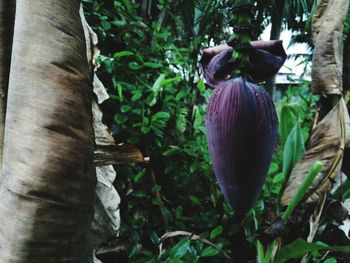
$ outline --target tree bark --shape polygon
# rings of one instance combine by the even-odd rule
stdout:
[[[7,107],[4,144],[3,183],[0,193],[0,257],[2,262],[10,263],[15,262],[92,262],[92,242],[89,231],[93,215],[95,179],[93,163],[94,138],[93,134],[91,106],[92,90],[88,63],[86,55],[84,34],[79,13],[80,0],[17,0],[12,58]]]
[[[6,96],[8,88],[8,82],[10,67],[13,34],[14,22],[15,8],[16,0],[0,0],[0,186],[2,181],[2,175],[3,149],[3,142],[4,132],[6,105]]]

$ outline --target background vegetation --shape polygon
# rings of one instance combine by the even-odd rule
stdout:
[[[98,255],[105,262],[196,262],[229,262],[231,257],[243,262],[254,262],[263,248],[257,238],[261,238],[263,245],[269,242],[257,230],[268,222],[273,216],[283,179],[304,152],[318,99],[309,92],[309,83],[305,81],[284,91],[282,99],[276,103],[280,121],[280,138],[261,197],[241,224],[235,220],[234,212],[224,200],[214,176],[209,160],[204,127],[205,110],[211,91],[203,82],[198,64],[200,51],[205,47],[223,42],[230,37],[230,1],[171,0],[141,1],[122,0],[118,1],[84,0],[87,19],[99,36],[101,55],[99,59],[101,66],[98,74],[108,90],[111,99],[103,104],[105,122],[112,128],[115,140],[136,145],[151,160],[149,165],[117,166],[116,186],[121,197],[121,212],[122,222],[119,235],[105,244],[105,248],[114,248]],[[310,15],[315,1],[285,1],[282,7],[271,1],[263,0],[256,3],[254,30],[256,37],[270,24],[294,30],[294,41],[310,42]],[[345,256],[340,253],[330,254],[322,242],[305,251],[306,245],[301,240],[280,253],[280,262],[300,257],[307,252],[312,252],[311,262],[336,262]],[[289,222],[290,232],[285,244],[307,236],[307,223]],[[338,238],[329,243],[329,235],[317,239],[330,245],[345,245],[344,233],[335,228]],[[276,11],[279,19],[276,23]]]

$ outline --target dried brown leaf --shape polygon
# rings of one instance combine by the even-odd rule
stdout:
[[[307,152],[301,160],[296,165],[293,169],[287,186],[281,198],[281,204],[284,206],[288,205],[290,201],[295,194],[304,177],[312,166],[317,161],[323,161],[324,167],[316,179],[306,195],[308,203],[316,203],[323,194],[329,190],[336,176],[339,174],[341,166],[344,149],[348,144],[350,136],[349,135],[350,130],[349,129],[350,126],[349,115],[343,99],[341,99],[338,105],[333,110],[328,113],[322,121],[318,123],[316,127],[312,132]]]
[[[315,46],[315,50],[313,56],[313,64],[312,77],[313,81],[312,86],[313,93],[324,94],[342,94],[342,82],[343,60],[343,41],[342,37],[343,31],[343,26],[349,6],[349,0],[322,0],[318,2],[317,7],[313,17],[312,32]]]

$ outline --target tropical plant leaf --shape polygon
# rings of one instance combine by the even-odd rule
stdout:
[[[300,258],[307,253],[315,251],[325,251],[323,250],[335,251],[345,253],[350,253],[350,247],[348,246],[330,246],[326,244],[319,242],[313,243],[309,243],[303,239],[302,238],[298,238],[298,239],[287,245],[281,248],[277,255],[276,254],[275,263],[282,263],[286,262],[291,259],[296,259]]]
[[[299,123],[296,123],[289,135],[284,146],[283,157],[283,171],[284,175],[288,177],[292,169],[297,162],[301,159],[305,152],[305,148],[304,143],[305,143],[302,130]]]
[[[291,105],[290,104],[286,104],[284,105],[283,105],[279,113],[279,125],[280,133],[282,144],[285,144],[287,139],[293,128],[298,120],[298,116]]]

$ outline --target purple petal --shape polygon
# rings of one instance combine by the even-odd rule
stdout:
[[[251,65],[245,70],[252,82],[260,82],[269,80],[275,75],[282,66],[285,61],[287,56],[282,45],[282,41],[278,40],[272,41],[252,41],[250,48],[247,49],[249,53]],[[201,62],[205,78],[207,82],[211,87],[215,88],[223,83],[228,75],[232,72],[235,67],[235,62],[232,58],[232,48],[228,46],[220,46],[216,55],[204,53]]]

